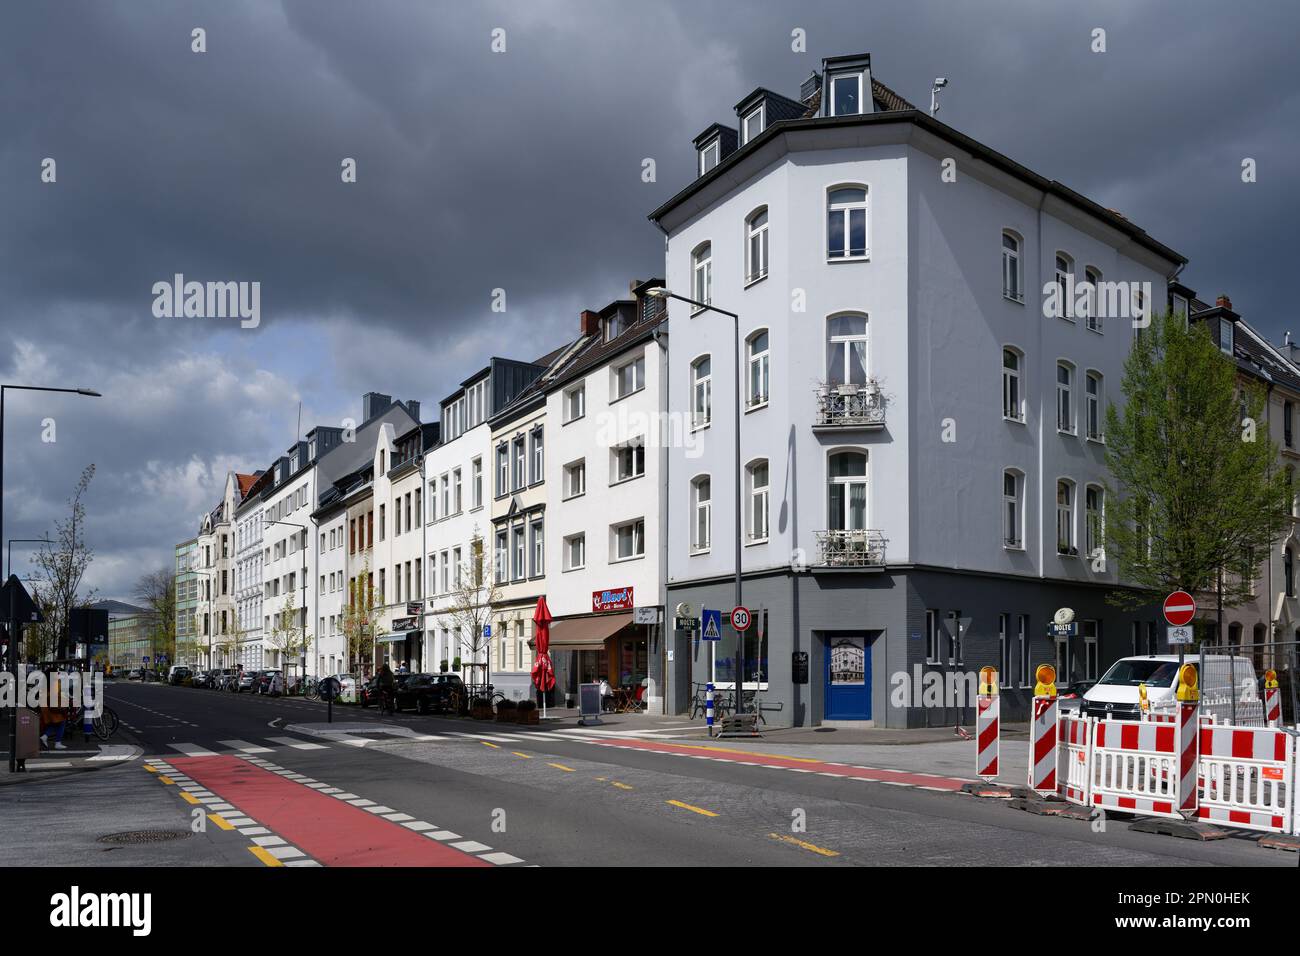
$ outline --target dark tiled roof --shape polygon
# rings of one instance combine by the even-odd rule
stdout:
[[[614,339],[605,342],[602,329],[590,335],[574,359],[556,376],[546,383],[546,390],[550,391],[569,383],[592,369],[600,366],[649,336],[652,331],[667,320],[667,311],[660,300],[647,297],[643,300],[646,304],[636,322]]]
[[[1300,369],[1286,359],[1255,330],[1242,319],[1236,323],[1238,334],[1234,335],[1234,356],[1240,358],[1244,358],[1251,364],[1263,370],[1271,381],[1283,385],[1291,390],[1300,392]]]

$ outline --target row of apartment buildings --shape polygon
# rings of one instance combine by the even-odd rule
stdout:
[[[719,642],[674,627],[674,618],[743,603],[756,613],[743,650],[743,685],[760,690],[770,724],[806,725],[850,721],[909,727],[951,719],[896,695],[900,675],[1000,667],[1009,715],[1023,713],[1037,662],[1056,661],[1063,683],[1094,678],[1117,656],[1167,649],[1157,608],[1121,612],[1104,599],[1119,582],[1115,568],[1097,561],[1105,504],[1104,405],[1118,399],[1124,362],[1143,315],[1167,306],[1208,325],[1242,375],[1267,385],[1269,428],[1289,466],[1300,376],[1289,347],[1273,347],[1221,299],[1211,307],[1178,280],[1187,260],[1120,215],[976,142],[914,107],[873,77],[869,55],[827,58],[794,99],[760,87],[735,105],[736,125],[713,124],[695,139],[698,177],[649,215],[665,238],[664,278],[632,282],[628,297],[581,314],[576,337],[532,359],[493,358],[441,401],[432,422],[421,422],[419,404],[369,392],[358,424],[316,428],[263,471],[233,475],[192,543],[198,642],[232,652],[206,651],[201,663],[283,666],[286,610],[309,635],[306,669],[323,675],[355,668],[358,585],[375,595],[365,634],[377,656],[424,671],[453,670],[521,696],[529,692],[534,607],[546,597],[560,693],[597,678],[643,688],[650,709],[682,713],[697,683],[733,687],[739,667],[736,634],[725,626]],[[1229,611],[1226,637],[1261,640],[1297,632],[1292,533],[1261,566],[1257,603]],[[1056,641],[1046,627],[1059,607],[1074,609],[1080,635]],[[1079,287],[1076,309],[1046,309],[1044,300]]]

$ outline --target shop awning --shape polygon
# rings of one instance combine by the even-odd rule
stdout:
[[[407,632],[398,632],[383,634],[379,635],[376,639],[376,643],[393,643],[404,642],[408,637],[421,635],[419,631],[409,631]]]
[[[632,621],[633,613],[616,613],[596,615],[573,619],[552,621],[550,628],[550,647],[552,652],[567,650],[602,650],[606,640]]]

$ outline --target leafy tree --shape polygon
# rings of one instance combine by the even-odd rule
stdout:
[[[483,673],[483,684],[487,684],[490,664],[491,639],[485,635],[485,628],[490,622],[494,606],[500,602],[500,588],[496,585],[493,563],[487,558],[483,538],[476,530],[471,539],[468,558],[456,569],[457,578],[454,582],[448,606],[442,613],[452,622],[454,633],[458,635],[459,648],[466,652],[468,667],[475,675],[471,682],[476,683],[479,670]]]
[[[349,599],[342,616],[342,630],[346,646],[350,671],[354,673],[369,671],[373,656],[374,625],[379,615],[379,610],[375,606],[369,559],[367,558],[361,573],[349,583]]]
[[[272,645],[282,652],[281,667],[287,672],[290,667],[296,667],[310,640],[310,634],[303,621],[304,613],[294,600],[294,593],[286,593],[282,608],[272,616],[273,625],[269,638]]]
[[[156,660],[158,654],[165,654],[170,662],[177,663],[176,589],[174,572],[164,567],[144,574],[137,582],[134,589],[134,596],[152,615],[152,634],[150,644]]]
[[[1268,553],[1289,522],[1291,495],[1286,474],[1275,466],[1279,455],[1263,422],[1265,395],[1261,386],[1239,376],[1237,367],[1217,347],[1203,323],[1186,324],[1182,317],[1165,313],[1138,335],[1126,363],[1122,387],[1125,403],[1122,410],[1111,404],[1106,413],[1106,461],[1117,487],[1108,487],[1105,520],[1105,557],[1118,563],[1121,580],[1137,589],[1112,593],[1111,603],[1135,608],[1178,588],[1202,594],[1222,590],[1221,607],[1233,607],[1248,600],[1257,557]]]
[[[93,602],[96,594],[94,588],[82,594],[81,586],[86,571],[93,560],[93,551],[85,542],[85,508],[82,500],[95,472],[95,464],[90,464],[84,469],[69,502],[69,517],[55,522],[55,536],[40,547],[34,559],[43,572],[43,580],[33,590],[33,597],[41,609],[46,622],[26,630],[29,643],[26,653],[30,661],[57,656],[63,658],[69,656],[70,617],[73,609]]]

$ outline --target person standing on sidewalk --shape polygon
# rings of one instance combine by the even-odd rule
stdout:
[[[56,671],[51,671],[47,674],[48,692],[47,706],[41,708],[41,741],[44,746],[51,747],[49,737],[53,732],[54,740],[52,748],[56,750],[63,750],[67,749],[63,741],[67,715],[65,709],[60,706],[63,683],[60,674]]]

